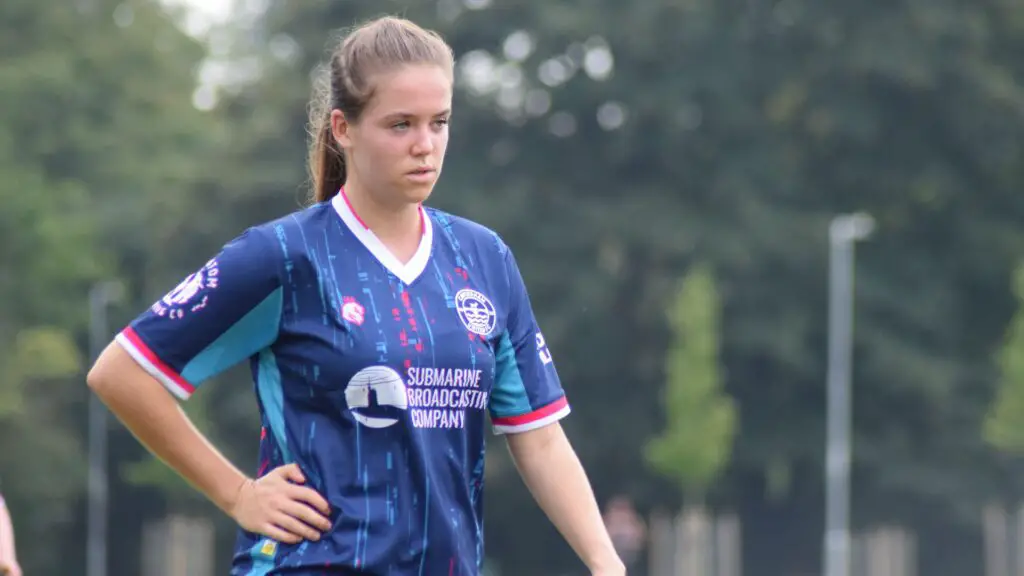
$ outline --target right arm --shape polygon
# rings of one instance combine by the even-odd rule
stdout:
[[[156,379],[151,376],[117,343],[112,343],[104,351],[88,374],[88,386],[145,447],[198,489],[227,514],[233,515],[239,494],[248,478],[214,448],[190,421],[175,399]]]
[[[282,314],[282,289],[274,253],[257,231],[250,230],[224,247],[220,253],[136,319],[102,353],[86,377],[89,387],[144,446],[250,532],[257,532],[287,544],[320,537],[316,529],[329,529],[327,502],[317,493],[304,485],[304,476],[296,464],[281,466],[257,480],[249,479],[211,445],[189,420],[175,398],[187,400],[201,384],[271,345],[276,340]]]
[[[319,540],[319,533],[311,527],[327,530],[331,523],[323,516],[329,513],[328,505],[318,493],[300,485],[306,481],[297,466],[289,465],[267,475],[258,483],[250,479],[221,454],[194,426],[171,394],[156,379],[151,376],[117,343],[112,343],[103,352],[88,375],[88,386],[146,448],[200,491],[216,505],[245,528],[282,542],[295,543],[302,539]],[[316,513],[310,506],[317,508],[323,515]]]

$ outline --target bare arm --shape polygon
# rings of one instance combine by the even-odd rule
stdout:
[[[298,486],[306,481],[297,465],[292,464],[276,469],[257,481],[250,480],[209,443],[191,422],[170,393],[141,367],[119,344],[113,343],[103,352],[88,376],[89,386],[142,444],[200,491],[247,530],[261,533],[281,542],[296,543],[302,539],[319,540],[318,530],[330,529],[329,507],[323,497],[308,487]]]
[[[13,523],[8,510],[3,502],[2,498],[0,498],[0,569],[5,568],[12,571],[16,574],[20,574],[17,561]]]
[[[515,463],[527,486],[541,508],[593,574],[608,575],[625,574],[625,569],[614,548],[603,523],[602,517],[583,467],[559,424],[555,423],[531,431],[508,435],[507,440]]]
[[[173,397],[159,382],[143,370],[120,345],[112,342],[101,355],[88,375],[88,385],[137,438],[141,443],[204,494],[216,505],[228,514],[232,514],[237,496],[248,478],[218,452],[194,426]]]

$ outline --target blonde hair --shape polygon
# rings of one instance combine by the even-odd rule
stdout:
[[[313,181],[312,198],[314,202],[324,202],[335,196],[346,181],[346,168],[344,154],[334,139],[330,118],[333,110],[340,110],[348,122],[356,122],[372,97],[375,87],[371,81],[374,76],[411,64],[432,64],[440,66],[450,74],[454,72],[454,57],[452,49],[436,32],[427,30],[410,21],[396,17],[386,16],[371,21],[358,27],[345,36],[332,53],[329,68],[317,84],[310,112],[310,130],[309,169]]]

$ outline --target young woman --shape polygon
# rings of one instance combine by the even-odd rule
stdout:
[[[0,496],[0,576],[23,576],[17,559],[15,547],[15,541],[13,523],[5,502],[2,496]]]
[[[477,575],[483,559],[482,498],[486,413],[496,432],[505,434],[519,471],[538,502],[594,575],[624,575],[584,472],[558,423],[570,410],[511,252],[496,234],[477,224],[423,206],[441,173],[447,143],[453,84],[453,54],[441,37],[402,19],[385,17],[358,28],[340,44],[331,59],[329,83],[313,116],[314,134],[311,157],[316,203],[307,209],[247,230],[122,331],[89,373],[89,385],[143,443],[236,520],[241,529],[231,574]],[[251,365],[263,426],[257,479],[250,479],[225,459],[194,429],[169,393],[185,400],[203,382],[244,359]]]

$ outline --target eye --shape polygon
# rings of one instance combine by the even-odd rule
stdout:
[[[449,118],[439,118],[434,121],[434,126],[438,129],[442,128],[447,125],[449,124]]]
[[[396,123],[391,126],[392,129],[398,131],[403,131],[409,128],[410,124],[408,121],[401,121]]]

